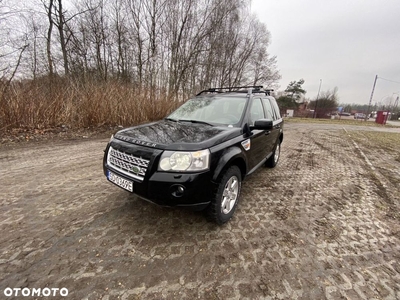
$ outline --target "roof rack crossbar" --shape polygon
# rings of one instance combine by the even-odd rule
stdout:
[[[196,95],[197,96],[198,96],[204,93],[224,93],[224,89],[228,92],[242,92],[242,93],[246,92],[250,94],[254,92],[259,93],[264,93],[268,96],[273,91],[275,90],[271,89],[266,89],[261,85],[253,85],[249,86],[245,86],[229,87],[211,88],[204,90],[203,90]],[[248,90],[243,90],[246,89]]]

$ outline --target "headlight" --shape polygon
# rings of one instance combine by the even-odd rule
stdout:
[[[196,171],[207,170],[209,167],[209,161],[210,153],[208,149],[194,152],[183,152],[165,151],[162,155],[159,163],[158,170],[163,171],[174,171],[178,172],[187,171]]]

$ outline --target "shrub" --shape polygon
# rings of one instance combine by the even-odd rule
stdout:
[[[58,77],[51,79],[47,77],[29,81],[14,82],[7,86],[3,85],[0,91],[0,130],[23,127],[32,128],[46,128],[58,126],[63,124],[73,128],[80,128],[104,125],[131,125],[159,119],[161,118],[178,105],[175,95],[168,97],[167,92],[162,89],[146,90],[133,84],[114,80],[108,82],[91,80],[83,83],[81,82]]]

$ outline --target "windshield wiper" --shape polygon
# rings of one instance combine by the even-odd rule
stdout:
[[[165,120],[169,120],[170,121],[176,122],[180,121],[172,118],[167,118],[169,117],[163,119]]]
[[[192,120],[180,119],[177,121],[182,122],[189,122],[194,123],[203,124],[211,126],[215,126],[211,124],[204,121],[196,120]]]

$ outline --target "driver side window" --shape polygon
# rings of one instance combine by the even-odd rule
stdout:
[[[249,121],[250,125],[254,125],[254,123],[256,120],[263,119],[265,118],[264,113],[263,107],[261,101],[261,99],[253,99],[253,102],[250,111],[250,119]]]

